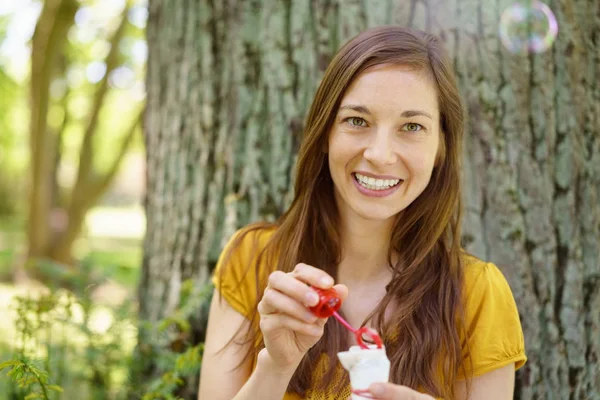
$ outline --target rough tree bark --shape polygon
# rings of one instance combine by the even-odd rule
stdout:
[[[336,0],[311,1],[289,0],[243,1],[190,0],[176,3],[163,0],[151,0],[148,28],[148,101],[145,122],[148,170],[147,231],[139,296],[141,319],[156,321],[172,312],[177,305],[182,280],[193,278],[199,285],[205,283],[224,241],[236,228],[251,221],[278,216],[289,203],[292,169],[305,113],[320,78],[334,51],[348,38],[371,25],[396,24],[424,29],[442,37],[453,58],[469,116],[465,145],[465,218],[464,243],[467,250],[500,266],[510,282],[522,316],[529,362],[518,374],[515,399],[600,399],[600,313],[600,120],[600,6],[593,0],[561,0],[548,3],[557,16],[560,32],[555,45],[544,54],[521,56],[508,53],[497,36],[500,13],[512,2],[457,0],[450,1]],[[196,321],[197,340],[201,340],[204,326]],[[147,371],[150,376],[158,371],[156,365]]]

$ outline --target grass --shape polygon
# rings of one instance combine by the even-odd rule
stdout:
[[[76,242],[74,252],[80,258],[85,258],[92,263],[109,277],[118,283],[130,287],[136,286],[142,259],[142,252],[141,245],[143,236],[145,232],[145,219],[143,209],[137,206],[124,208],[108,207],[97,207],[91,210],[87,216],[84,229],[85,234]],[[0,282],[7,282],[11,280],[15,258],[25,251],[24,221],[17,218],[0,220]]]
[[[13,262],[15,255],[15,249],[4,249],[0,251],[0,282],[5,282],[10,280],[12,276],[12,268]]]
[[[128,287],[135,287],[138,281],[139,275],[139,266],[141,262],[141,248],[124,251],[118,251],[114,252],[106,251],[92,251],[87,255],[87,259],[104,275],[121,285]]]

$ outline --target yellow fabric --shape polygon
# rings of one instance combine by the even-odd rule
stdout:
[[[511,290],[504,276],[494,264],[484,262],[472,256],[466,255],[464,261],[466,318],[467,338],[461,336],[464,350],[469,345],[473,368],[472,375],[478,376],[509,364],[514,363],[517,370],[526,363],[524,339],[517,309]],[[246,317],[251,315],[251,308],[256,302],[256,283],[253,262],[258,253],[266,244],[274,231],[270,230],[247,235],[236,252],[232,254],[229,264],[224,268],[224,256],[231,246],[233,238],[228,244],[222,254],[213,276],[213,282],[223,298],[237,311]],[[305,399],[318,400],[346,399],[351,395],[349,386],[343,393],[319,393],[311,390]],[[315,371],[315,381],[319,381],[326,368],[328,360],[325,354],[318,362],[318,366]],[[282,400],[300,400],[299,395],[287,393]],[[269,272],[275,267],[263,265],[264,271]],[[338,363],[339,374],[346,373]],[[220,271],[222,275],[219,280]]]

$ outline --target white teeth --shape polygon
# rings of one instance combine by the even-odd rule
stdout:
[[[354,174],[356,178],[361,185],[369,189],[374,190],[382,190],[387,189],[396,185],[400,182],[400,179],[377,179],[370,177],[365,176],[357,173]]]

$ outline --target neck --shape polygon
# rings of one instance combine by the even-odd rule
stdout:
[[[342,218],[341,225],[342,255],[342,260],[339,266],[338,273],[344,280],[361,281],[371,281],[376,280],[389,273],[388,253],[393,225],[393,219],[386,221],[377,221]]]

